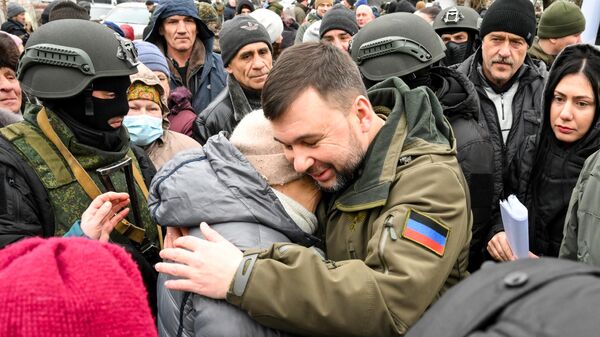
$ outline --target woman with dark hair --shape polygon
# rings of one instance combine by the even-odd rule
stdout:
[[[529,236],[530,252],[536,255],[558,256],[570,197],[586,159],[600,148],[600,125],[598,121],[599,110],[600,50],[590,45],[580,44],[565,48],[557,58],[550,72],[543,96],[543,123],[538,135],[528,138],[518,154],[510,165],[505,194],[515,194],[529,211]],[[488,251],[496,260],[510,260],[514,258],[504,231],[495,234],[488,244]]]

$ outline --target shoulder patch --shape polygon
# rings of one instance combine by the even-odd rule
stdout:
[[[402,232],[402,237],[414,242],[430,250],[441,257],[444,255],[446,243],[449,233],[449,228],[428,216],[412,209],[409,209],[403,231]]]

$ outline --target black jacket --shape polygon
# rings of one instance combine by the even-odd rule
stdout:
[[[474,85],[480,101],[480,109],[485,127],[489,133],[494,147],[494,186],[492,203],[494,207],[493,222],[488,238],[503,229],[498,210],[499,199],[503,194],[504,186],[509,164],[513,159],[518,150],[528,136],[534,135],[538,132],[541,122],[542,109],[541,105],[543,89],[547,72],[544,64],[534,62],[526,55],[524,66],[514,75],[519,77],[517,91],[512,102],[513,123],[505,145],[504,144],[495,105],[485,92],[485,80],[481,71],[482,52],[480,48],[477,52],[456,67],[458,71],[466,75]]]
[[[493,146],[490,136],[479,110],[479,100],[474,85],[462,74],[452,69],[444,67],[435,67],[431,69],[432,87],[442,106],[444,114],[452,126],[457,142],[457,158],[468,184],[472,202],[473,222],[469,261],[469,271],[476,271],[484,260],[484,252],[491,223],[494,175]]]
[[[25,30],[25,26],[18,22],[11,19],[8,19],[7,21],[3,23],[0,29],[3,31],[17,36],[23,40],[23,44],[24,46],[29,37],[29,33]]]
[[[258,96],[254,99],[250,99],[233,76],[229,76],[227,80],[228,84],[209,106],[200,113],[198,115],[193,125],[192,130],[193,138],[203,145],[212,136],[217,134],[221,131],[225,131],[230,134],[244,116],[256,109],[260,109],[260,99]]]
[[[528,137],[509,166],[505,195],[515,194],[528,209],[529,221],[529,235],[530,251],[537,255],[558,257],[563,235],[564,224],[572,192],[576,184],[586,159],[600,148],[600,122],[596,115],[591,128],[583,138],[571,144],[566,144],[556,139],[550,125],[550,102],[545,102],[549,106],[545,106],[542,127],[538,135]]]

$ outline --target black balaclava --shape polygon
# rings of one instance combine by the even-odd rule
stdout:
[[[469,37],[466,42],[462,43],[449,42],[445,44],[447,48],[445,52],[446,56],[442,61],[442,65],[449,66],[461,63],[469,57],[474,51],[475,42],[476,36],[472,33],[468,33]],[[459,31],[452,31],[451,34]]]
[[[110,126],[108,122],[111,118],[126,115],[129,109],[127,97],[127,90],[130,84],[129,76],[120,76],[118,77],[105,77],[94,80],[90,86],[76,96],[63,99],[47,100],[44,103],[61,116],[63,120],[81,143],[108,151],[115,151],[122,145],[121,132],[122,126],[116,129]],[[110,91],[116,95],[111,99],[103,99],[91,96],[94,90]]]

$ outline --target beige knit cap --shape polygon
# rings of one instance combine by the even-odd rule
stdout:
[[[262,110],[257,110],[250,113],[244,117],[233,131],[230,138],[230,142],[245,156],[252,165],[265,179],[269,185],[282,185],[301,178],[303,175],[294,171],[293,165],[285,158],[283,145],[275,141],[271,124],[271,122],[265,118]]]

